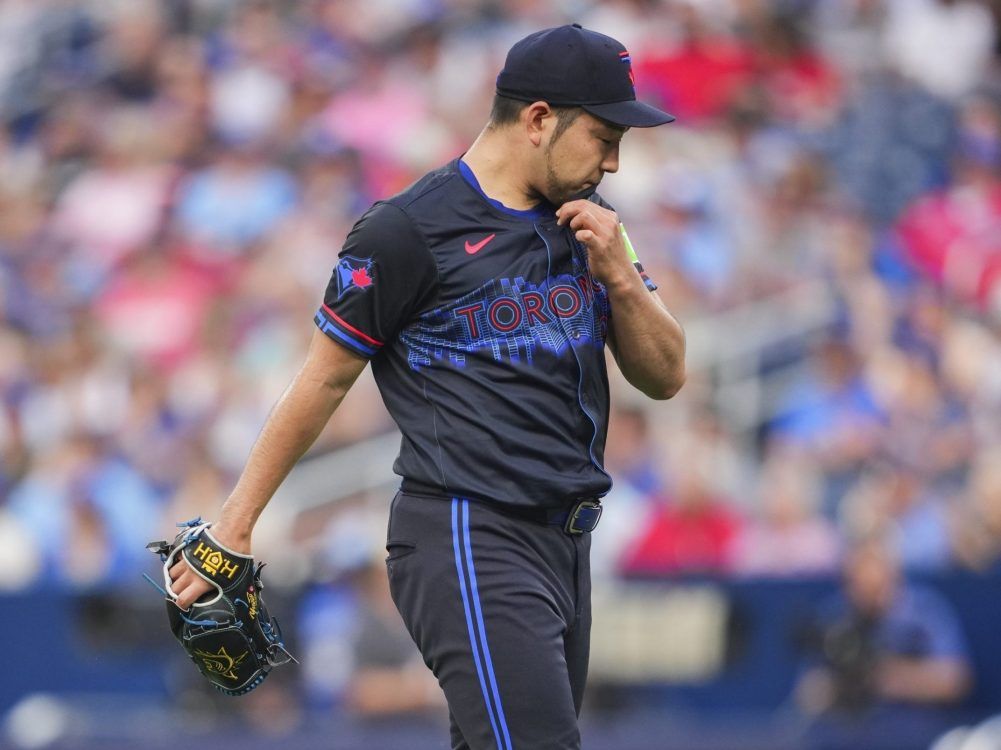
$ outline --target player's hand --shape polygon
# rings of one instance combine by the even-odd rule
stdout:
[[[593,277],[607,286],[613,285],[630,279],[629,273],[635,274],[619,229],[619,220],[616,213],[588,200],[580,199],[564,203],[556,212],[557,224],[561,226],[569,226],[578,242],[584,245],[587,250],[590,269]]]
[[[206,593],[215,592],[215,587],[203,578],[194,572],[184,559],[179,555],[175,563],[168,571],[171,581],[171,589],[178,595],[175,604],[183,611],[187,611],[193,603]],[[220,545],[239,553],[250,555],[250,538],[233,533],[227,529],[224,521],[219,521],[211,526],[212,535]]]

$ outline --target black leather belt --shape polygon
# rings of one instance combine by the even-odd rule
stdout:
[[[549,525],[560,526],[568,535],[578,535],[591,532],[596,528],[602,512],[599,498],[593,497],[577,500],[567,508],[559,509],[536,508],[517,506],[495,502],[482,503],[505,514]]]
[[[473,498],[468,498],[508,515],[550,525],[560,526],[568,535],[578,535],[591,532],[596,528],[602,512],[602,508],[599,497],[590,497],[577,500],[567,507],[557,509],[535,508]],[[450,499],[437,488],[428,488],[405,479],[400,489],[405,493],[444,499]]]

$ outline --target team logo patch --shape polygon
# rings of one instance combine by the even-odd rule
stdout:
[[[363,259],[350,256],[345,256],[340,259],[336,268],[336,275],[339,299],[347,292],[353,290],[364,291],[372,286],[375,282],[374,273],[374,261],[370,259]]]
[[[625,50],[619,53],[619,58],[621,62],[627,65],[628,75],[631,83],[635,88],[635,78],[631,66],[631,57],[629,52]]]

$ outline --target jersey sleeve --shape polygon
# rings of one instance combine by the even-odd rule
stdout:
[[[325,292],[323,302],[313,319],[316,325],[333,340],[365,358],[372,358],[402,329],[434,294],[437,281],[436,266],[425,241],[403,210],[389,203],[377,203],[358,220],[346,239]]]
[[[642,266],[627,234],[624,226],[620,221],[619,229],[633,265],[643,281],[647,289],[652,292],[657,290],[658,286],[648,275]],[[614,211],[614,208],[606,201],[595,193],[590,199],[594,202],[606,209]]]

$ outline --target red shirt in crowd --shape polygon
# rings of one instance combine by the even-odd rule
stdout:
[[[728,569],[733,545],[740,528],[740,520],[722,502],[712,499],[698,506],[680,508],[674,505],[663,504],[652,516],[646,530],[625,554],[622,564],[623,573],[716,573]]]

